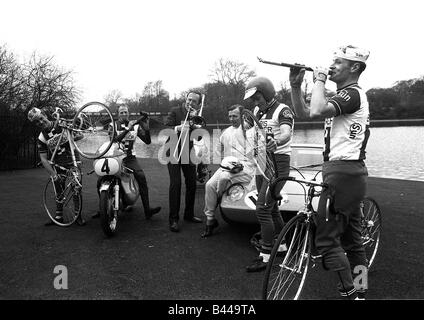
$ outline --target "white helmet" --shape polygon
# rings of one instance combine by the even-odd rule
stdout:
[[[222,161],[220,167],[225,170],[227,170],[231,173],[237,173],[243,170],[243,165],[238,158],[237,158],[233,156],[226,156]]]

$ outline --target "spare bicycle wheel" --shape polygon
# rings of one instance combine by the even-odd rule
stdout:
[[[105,104],[98,102],[90,102],[81,107],[76,114],[73,120],[73,131],[75,147],[82,156],[89,159],[95,159],[104,155],[110,148],[112,144],[114,136],[114,122],[113,117],[109,109]]]
[[[237,150],[241,155],[253,160],[256,165],[256,174],[261,175],[269,182],[278,176],[275,164],[274,154],[271,152],[267,152],[266,147],[266,141],[267,137],[264,129],[261,124],[255,116],[250,110],[244,109],[241,114],[242,124],[242,128],[245,140],[245,146],[244,150]]]

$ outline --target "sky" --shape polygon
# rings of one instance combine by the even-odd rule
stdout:
[[[34,51],[41,55],[53,56],[56,64],[64,69],[73,71],[76,86],[82,91],[82,103],[97,100],[103,101],[105,96],[113,90],[120,90],[124,97],[131,98],[142,91],[148,81],[162,80],[164,89],[170,92],[171,98],[192,87],[198,87],[211,80],[209,76],[216,61],[221,58],[238,61],[246,64],[262,76],[269,77],[277,88],[288,79],[288,69],[259,63],[257,57],[278,62],[301,63],[311,66],[329,66],[332,61],[332,54],[338,46],[349,44],[367,48],[370,52],[366,71],[361,75],[360,84],[366,90],[375,87],[391,87],[396,81],[416,78],[424,75],[424,55],[422,15],[424,4],[413,0],[392,1],[368,0],[345,1],[281,0],[215,0],[211,1],[197,0],[122,0],[118,1],[106,0],[15,0],[2,2],[2,17],[0,21],[0,43],[22,59],[28,58]],[[326,87],[335,90],[335,84],[329,83]]]

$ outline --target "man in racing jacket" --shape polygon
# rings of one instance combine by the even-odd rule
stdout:
[[[276,92],[271,81],[264,77],[256,77],[249,82],[246,87],[244,99],[250,99],[255,105],[254,114],[262,125],[266,132],[266,150],[275,160],[275,171],[279,177],[288,176],[290,171],[290,165],[291,145],[294,126],[293,113],[287,105],[278,102],[275,97]],[[283,227],[284,222],[279,211],[277,201],[273,200],[267,192],[268,187],[268,183],[262,175],[256,175],[256,182],[258,193],[258,197],[256,205],[256,215],[261,227],[261,247],[259,257],[257,257],[251,265],[247,266],[247,272],[254,272],[261,271],[265,269],[269,259],[275,236],[279,234]],[[281,182],[277,189],[281,189],[285,182]]]
[[[323,154],[323,182],[328,184],[329,188],[323,189],[319,202],[315,243],[318,251],[323,257],[324,268],[336,272],[339,280],[338,288],[341,296],[350,299],[363,298],[367,288],[363,286],[355,286],[352,274],[357,270],[367,270],[367,262],[364,248],[362,243],[360,222],[361,214],[360,204],[366,193],[368,171],[364,163],[365,155],[365,150],[369,136],[369,107],[365,92],[358,84],[359,77],[366,67],[366,62],[370,51],[349,45],[338,48],[334,54],[334,59],[329,71],[318,67],[314,72],[314,85],[312,91],[310,107],[306,107],[301,90],[301,85],[305,70],[298,68],[291,68],[290,79],[292,100],[297,116],[326,118],[324,138],[325,146]],[[328,100],[325,94],[325,85],[328,74],[330,80],[337,84],[337,93]],[[327,199],[331,200],[330,213],[327,217],[326,206]]]
[[[55,126],[55,122],[50,120],[44,111],[43,111],[35,107],[29,111],[27,116],[29,120],[37,125],[41,130],[37,140],[37,146],[41,162],[43,166],[52,178],[55,185],[56,190],[63,190],[65,186],[65,180],[60,176],[66,172],[58,166],[55,171],[49,161],[49,160],[61,136],[62,130],[61,126]],[[73,166],[73,162],[69,143],[62,138],[54,159],[55,164],[67,169]],[[59,202],[56,202],[55,220],[62,222],[63,220],[63,203]],[[82,226],[86,224],[81,214],[76,221],[78,225]],[[75,149],[75,156],[78,164],[80,164],[79,154]],[[44,225],[49,226],[56,225],[53,221],[50,220]],[[75,204],[79,204],[79,200],[75,198]]]

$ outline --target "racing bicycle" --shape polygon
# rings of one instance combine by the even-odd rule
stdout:
[[[292,181],[299,184],[304,188],[305,194],[305,207],[298,212],[283,228],[274,244],[265,273],[262,291],[262,298],[269,300],[296,300],[300,298],[310,266],[315,267],[317,260],[322,257],[317,253],[314,245],[315,225],[314,219],[317,214],[312,205],[312,201],[315,197],[319,197],[323,188],[329,187],[324,183],[320,183],[316,181],[316,176],[321,172],[318,172],[312,180],[306,180],[289,176],[290,177],[281,177],[272,182],[270,188],[271,194],[278,199],[280,195],[275,195],[274,188],[279,181]],[[380,208],[375,200],[369,197],[365,197],[361,204],[361,233],[367,257],[368,269],[373,265],[378,249],[380,241],[382,220]],[[279,252],[280,245],[288,247],[285,255]],[[329,212],[330,200],[327,200],[326,207],[326,214],[328,217]]]
[[[115,124],[112,115],[107,106],[99,102],[91,102],[82,106],[76,113],[72,119],[61,118],[62,110],[58,107],[52,115],[55,119],[54,126],[62,129],[60,134],[54,136],[46,142],[52,153],[49,161],[59,180],[55,182],[52,175],[48,180],[45,186],[43,194],[43,205],[50,219],[56,224],[60,226],[69,226],[73,224],[81,214],[82,210],[82,183],[81,162],[76,155],[77,151],[82,156],[89,159],[96,159],[102,156],[108,151],[112,144],[114,136],[108,130],[110,124]],[[69,144],[72,160],[72,165],[67,168],[55,163],[55,159],[60,149],[67,144]],[[63,211],[63,219],[59,220],[55,219],[57,208]],[[101,144],[105,147],[100,149]]]

